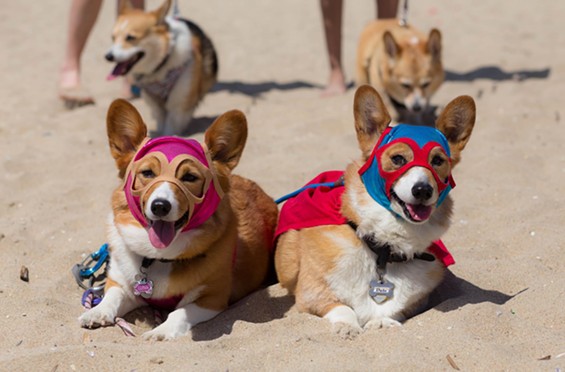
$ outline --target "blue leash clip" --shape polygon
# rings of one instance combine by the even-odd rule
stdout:
[[[88,256],[80,263],[75,265],[71,270],[76,281],[79,286],[85,289],[91,289],[95,291],[103,288],[106,277],[105,269],[100,275],[95,275],[109,259],[108,243],[104,243],[98,251],[94,252]],[[95,282],[103,282],[99,285],[95,286]]]

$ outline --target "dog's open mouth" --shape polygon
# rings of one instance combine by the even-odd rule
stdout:
[[[408,219],[414,222],[418,223],[426,221],[431,215],[433,210],[433,206],[428,206],[421,204],[412,204],[406,203],[401,199],[398,196],[394,191],[391,191],[391,195],[394,200],[402,207],[404,214]]]
[[[185,226],[188,221],[188,210],[180,219],[175,222],[171,221],[158,220],[154,221],[149,221],[148,233],[150,241],[153,246],[158,249],[163,249],[168,247],[172,242],[175,238],[179,230]]]
[[[112,80],[120,76],[126,75],[136,63],[144,57],[145,53],[141,51],[134,55],[134,56],[127,60],[122,62],[118,62],[110,74],[108,75],[107,80]]]

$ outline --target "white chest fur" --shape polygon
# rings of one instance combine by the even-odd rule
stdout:
[[[376,256],[364,243],[359,240],[357,245],[351,245],[350,241],[342,241],[341,248],[343,253],[338,261],[334,270],[325,277],[333,292],[340,300],[344,304],[352,308],[356,314],[360,325],[363,326],[369,322],[376,322],[380,324],[383,320],[390,319],[398,321],[404,320],[404,311],[427,296],[439,283],[440,278],[435,279],[431,272],[438,269],[438,265],[442,265],[437,260],[430,262],[418,259],[410,260],[406,262],[387,264],[385,280],[394,285],[394,292],[392,297],[379,305],[369,294],[370,282],[377,278],[376,263]],[[338,241],[338,237],[333,238]]]

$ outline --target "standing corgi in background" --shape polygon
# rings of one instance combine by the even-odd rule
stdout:
[[[376,20],[367,25],[361,34],[357,50],[356,73],[356,81],[359,86],[366,84],[372,85],[382,96],[390,112],[397,112],[397,122],[413,124],[424,124],[433,126],[435,119],[433,112],[429,112],[431,98],[444,81],[444,72],[441,55],[442,48],[440,31],[433,28],[427,36],[410,25],[402,26],[396,18],[389,20]]]
[[[109,219],[109,231],[110,261],[104,297],[100,304],[84,313],[79,319],[81,326],[90,328],[113,324],[116,318],[144,305],[171,311],[165,322],[143,335],[145,339],[166,340],[187,334],[193,326],[213,318],[230,304],[259,288],[265,280],[272,263],[272,241],[278,213],[277,204],[254,182],[230,173],[238,163],[247,139],[247,124],[244,114],[235,110],[221,115],[206,132],[204,142],[176,137],[146,138],[147,129],[136,109],[125,100],[117,100],[108,108],[107,127],[111,153],[116,162],[122,182],[112,195],[112,213]]]
[[[119,4],[119,13],[112,35],[113,45],[104,57],[110,62],[117,63],[108,77],[109,81],[121,75],[131,77],[132,83],[140,87],[144,98],[148,103],[157,122],[157,131],[162,135],[183,134],[192,118],[195,109],[204,96],[217,81],[218,63],[215,49],[211,41],[197,25],[185,19],[167,17],[171,4],[171,0],[166,0],[161,7],[154,11],[148,12],[133,8],[128,0],[121,0]]]
[[[441,281],[447,266],[455,262],[439,239],[449,228],[453,203],[448,193],[455,184],[452,177],[452,168],[456,165],[473,129],[475,118],[475,102],[468,96],[458,97],[449,103],[438,119],[437,129],[425,126],[401,124],[389,126],[391,118],[375,88],[365,85],[356,90],[354,106],[355,127],[361,154],[360,160],[350,163],[344,172],[334,171],[321,174],[311,183],[327,185],[307,189],[285,203],[281,210],[276,235],[275,267],[279,281],[295,297],[298,310],[325,318],[347,334],[366,328],[398,325],[423,305],[431,292]]]

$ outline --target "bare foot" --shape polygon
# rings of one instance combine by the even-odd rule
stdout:
[[[328,97],[340,94],[343,94],[346,90],[345,79],[343,74],[341,70],[337,69],[330,72],[330,76],[328,84],[322,92],[320,97]]]
[[[83,106],[93,104],[95,103],[93,98],[89,92],[80,85],[79,71],[75,70],[63,70],[60,75],[59,88],[59,96],[67,109],[72,109]]]

